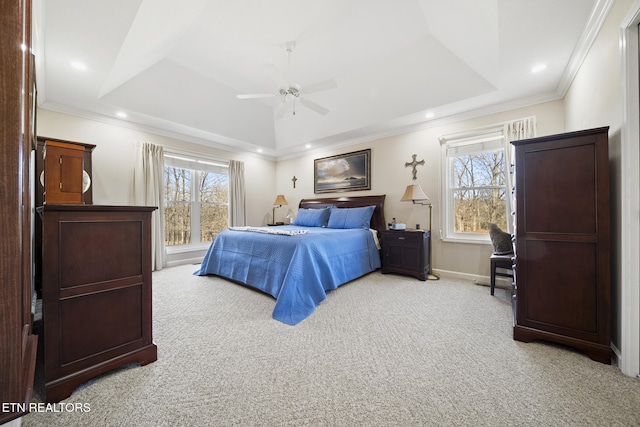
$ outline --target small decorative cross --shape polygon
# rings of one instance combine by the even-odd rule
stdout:
[[[297,178],[296,179],[295,174],[291,180],[293,183],[293,188],[296,188],[296,184]]]
[[[417,171],[416,166],[419,165],[424,165],[425,163],[424,159],[420,161],[416,161],[417,154],[413,154],[412,157],[412,162],[407,162],[405,163],[405,167],[412,166],[413,170],[412,171],[413,178],[411,179],[416,180],[417,178]]]

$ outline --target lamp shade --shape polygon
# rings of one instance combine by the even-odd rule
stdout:
[[[288,204],[284,196],[285,195],[277,195],[276,199],[273,204],[274,205],[282,206],[283,205],[288,205]]]
[[[415,184],[413,185],[408,185],[403,196],[402,195],[401,201],[431,201],[427,196],[422,189],[420,185]]]

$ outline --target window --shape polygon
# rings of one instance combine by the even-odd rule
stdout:
[[[441,138],[444,143],[445,170],[444,189],[445,199],[443,205],[444,212],[443,239],[458,241],[489,241],[487,223],[492,222],[504,230],[508,230],[507,219],[507,198],[510,193],[507,189],[507,173],[503,129],[498,127],[471,134]]]
[[[165,152],[164,185],[165,246],[169,247],[181,245],[193,245],[197,246],[211,242],[220,231],[226,229],[228,225],[228,195],[229,191],[228,174],[228,165],[220,162],[189,158]]]

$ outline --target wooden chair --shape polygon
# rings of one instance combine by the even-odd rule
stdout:
[[[513,270],[513,259],[512,261],[513,254],[500,255],[492,254],[490,258],[491,266],[491,284],[490,291],[491,295],[494,295],[496,276],[509,277],[513,279],[514,275]],[[507,270],[507,272],[501,272],[496,270],[498,269]]]

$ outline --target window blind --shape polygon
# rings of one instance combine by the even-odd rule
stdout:
[[[169,166],[179,168],[193,170],[197,170],[220,174],[228,175],[228,163],[220,161],[213,161],[202,159],[196,159],[177,154],[169,153],[165,153],[164,158],[165,166]]]
[[[446,149],[446,157],[452,157],[473,154],[486,151],[496,151],[504,149],[504,138],[502,132],[497,132],[481,136],[478,138],[470,138],[462,140],[458,140],[447,142]]]

